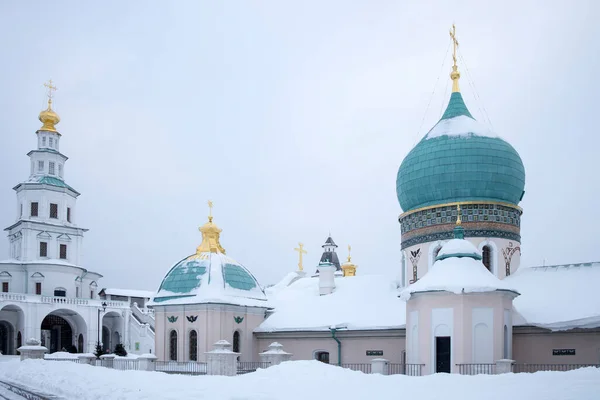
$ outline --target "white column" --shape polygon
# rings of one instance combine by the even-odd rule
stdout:
[[[17,350],[20,354],[20,360],[22,361],[26,359],[44,359],[44,354],[48,352],[48,349],[45,347],[40,345],[41,341],[35,338],[31,338],[26,341],[26,345],[18,348]]]
[[[205,353],[207,360],[207,375],[214,375],[235,376],[237,373],[237,356],[241,353],[236,353],[230,350],[231,344],[225,340],[220,340],[215,343],[213,350]]]

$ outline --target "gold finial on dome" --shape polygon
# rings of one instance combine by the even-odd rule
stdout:
[[[456,29],[454,24],[452,24],[452,28],[449,33],[453,43],[453,62],[452,71],[450,75],[453,82],[452,92],[460,92],[459,85],[460,73],[457,66],[457,49],[459,45],[456,36]]]
[[[299,243],[297,248],[294,248],[294,251],[297,251],[299,254],[299,261],[298,265],[299,271],[303,271],[303,254],[307,254],[307,252],[304,248],[304,247],[303,243]]]
[[[462,224],[461,215],[461,211],[460,204],[457,204],[457,218],[456,225],[460,226]]]
[[[219,253],[226,254],[225,249],[221,245],[219,240],[220,238],[220,234],[222,231],[217,225],[213,223],[212,209],[213,205],[212,201],[208,201],[209,211],[208,222],[203,225],[199,229],[202,234],[202,242],[197,248],[196,254],[204,253],[208,252],[215,253]]]
[[[44,84],[45,87],[48,88],[48,105],[47,109],[42,111],[39,115],[39,119],[44,125],[38,130],[45,131],[57,132],[55,125],[60,122],[60,117],[52,109],[52,105],[53,91],[57,91],[57,87],[53,85],[52,80],[49,80],[49,82]]]
[[[351,260],[351,254],[350,256],[351,251],[351,247],[352,246],[348,245],[348,253],[347,262],[343,264],[342,263],[341,269],[342,267],[343,275],[344,277],[355,276],[356,274],[356,270],[357,266],[352,263]]]

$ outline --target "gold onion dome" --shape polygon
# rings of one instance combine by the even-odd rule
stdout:
[[[343,265],[342,263],[341,268],[343,272],[343,276],[345,277],[350,276],[355,276],[356,274],[356,270],[357,266],[351,262],[351,257],[350,253],[351,251],[351,247],[349,244],[348,249],[348,255],[347,260]]]
[[[212,202],[209,202],[210,213],[208,218],[208,222],[203,225],[199,229],[202,234],[202,240],[201,244],[197,248],[197,254],[208,252],[215,253],[219,253],[226,254],[225,249],[221,245],[219,240],[220,238],[220,233],[223,231],[213,222],[212,211]]]
[[[57,132],[55,125],[60,122],[60,118],[57,113],[52,110],[51,105],[51,100],[48,101],[48,108],[40,113],[38,118],[44,125],[38,130],[46,131]]]

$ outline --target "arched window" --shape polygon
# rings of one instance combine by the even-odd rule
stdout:
[[[482,252],[482,261],[486,268],[490,271],[491,271],[491,252],[492,254],[491,247],[487,245],[483,247]]]
[[[83,353],[84,351],[84,342],[83,335],[81,334],[79,334],[78,339],[78,351],[79,353]]]
[[[240,335],[239,331],[235,331],[233,335],[233,352],[239,353],[240,351]]]
[[[197,352],[198,336],[196,331],[192,329],[189,333],[189,360],[192,361],[197,361]]]
[[[315,359],[318,361],[329,364],[329,352],[323,351],[317,351],[319,352],[315,352]]]
[[[170,332],[169,343],[169,359],[172,361],[177,361],[177,333],[174,329]]]

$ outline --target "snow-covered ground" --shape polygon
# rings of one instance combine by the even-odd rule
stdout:
[[[341,398],[345,400],[403,398],[408,399],[507,400],[534,399],[555,400],[577,400],[598,399],[600,391],[600,369],[590,368],[567,372],[546,372],[497,375],[464,376],[441,374],[423,377],[369,375],[313,361],[293,361],[252,373],[235,377],[171,375],[159,372],[121,371],[72,363],[35,360],[22,361],[11,360],[6,362],[0,362],[0,379],[14,382],[68,399],[89,400],[110,399],[115,400],[152,399],[271,400],[278,399],[293,400]]]

